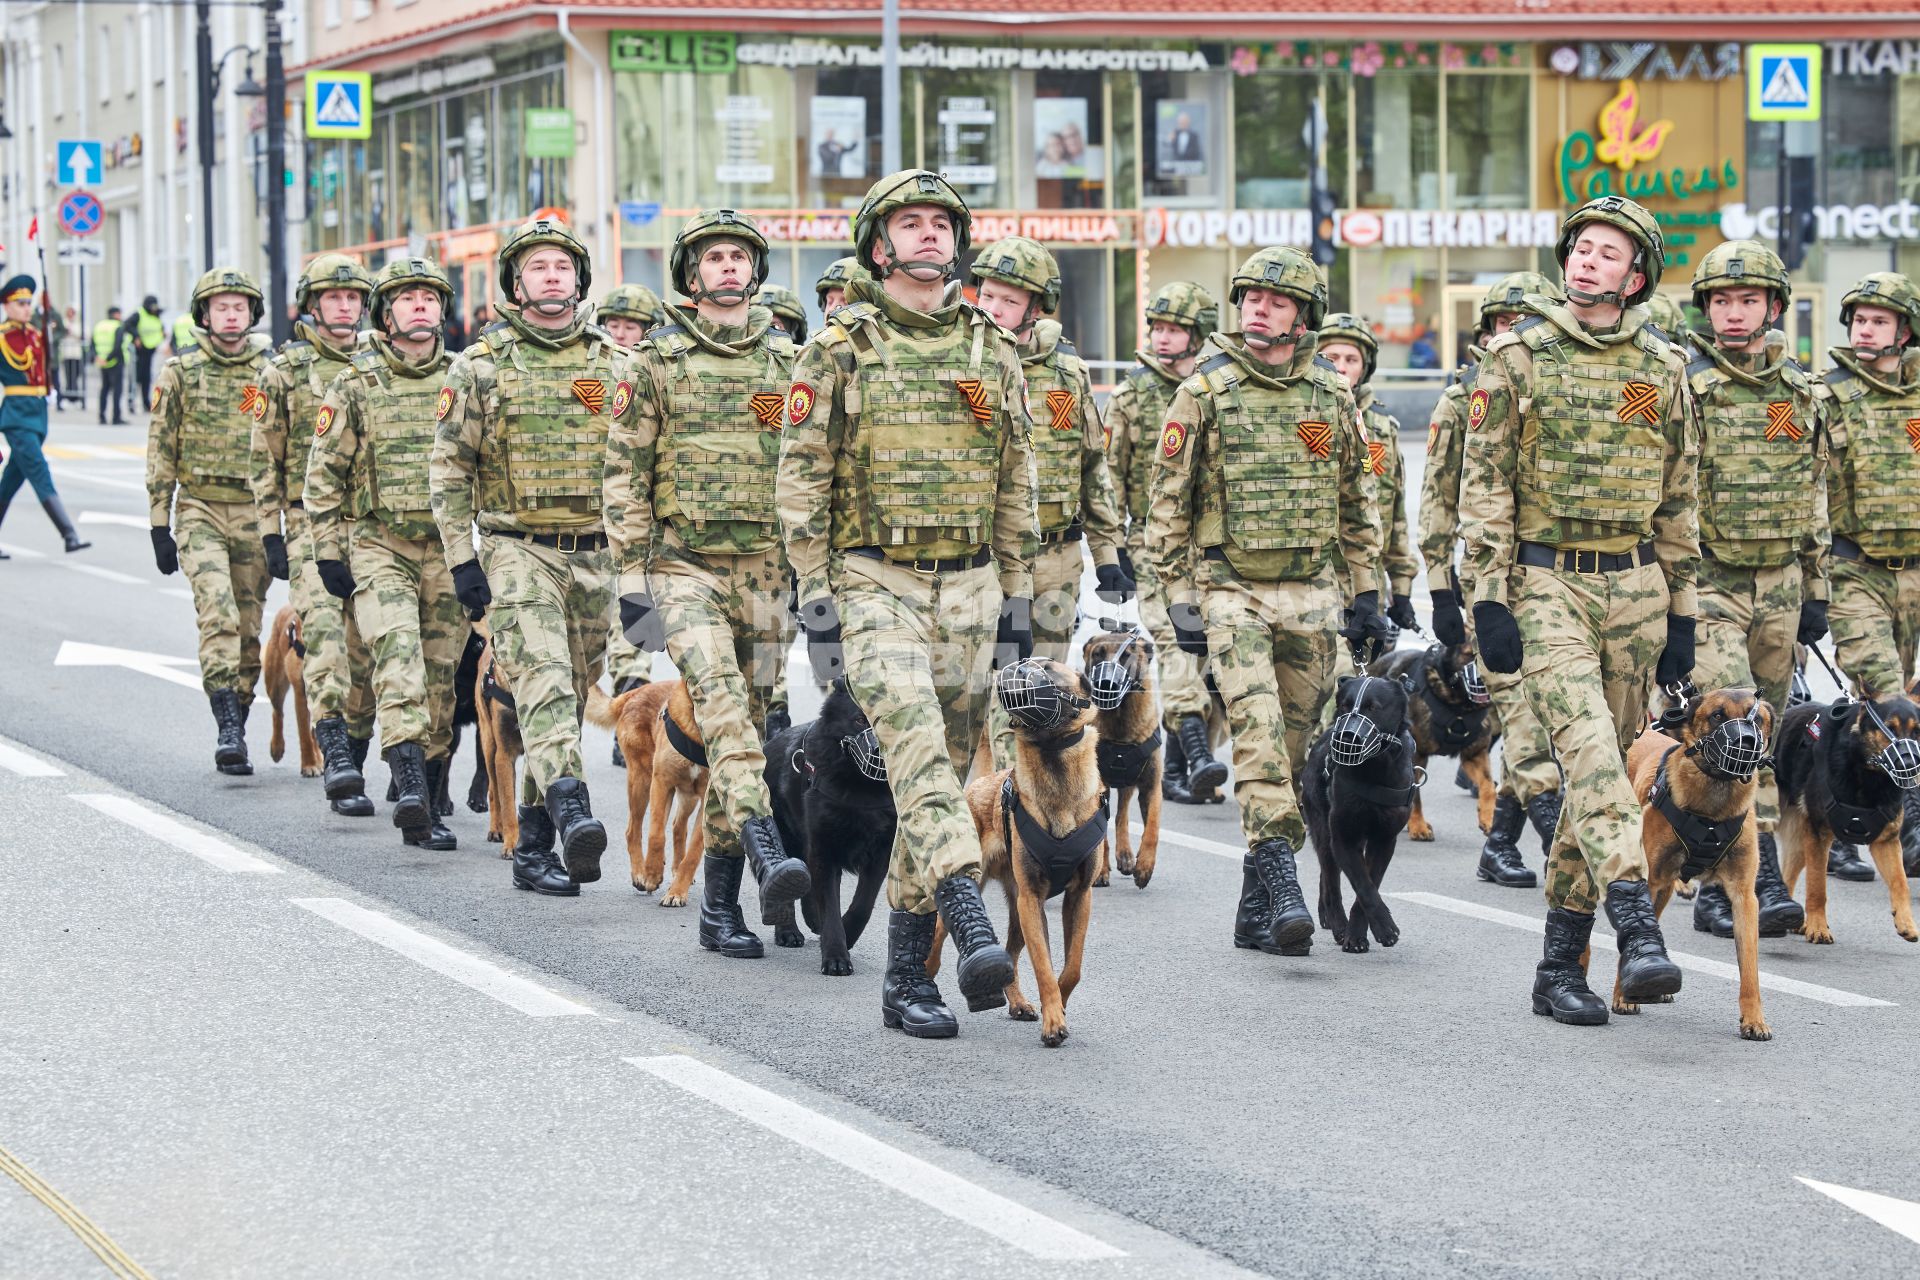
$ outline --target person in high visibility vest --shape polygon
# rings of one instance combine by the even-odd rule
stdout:
[[[108,425],[107,406],[110,397],[113,405],[112,425],[127,425],[121,409],[125,370],[132,357],[132,338],[125,332],[121,307],[110,307],[106,318],[96,323],[91,334],[94,363],[102,372],[98,417],[99,425]]]
[[[161,309],[157,296],[148,294],[128,325],[134,340],[135,374],[140,392],[139,406],[145,407],[151,404],[153,371],[156,353],[167,339],[167,330],[161,316]]]

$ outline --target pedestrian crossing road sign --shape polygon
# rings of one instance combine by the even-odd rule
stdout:
[[[1748,116],[1750,121],[1816,121],[1820,119],[1821,94],[1822,46],[1815,44],[1775,44],[1748,46]]]
[[[365,73],[318,70],[307,72],[305,80],[306,92],[305,133],[310,138],[343,139],[368,139],[371,135],[371,76]]]

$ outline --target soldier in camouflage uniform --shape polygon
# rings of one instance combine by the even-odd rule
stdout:
[[[431,501],[459,599],[473,618],[489,616],[494,657],[515,699],[526,757],[519,844],[513,852],[514,885],[558,897],[578,895],[578,885],[599,880],[606,829],[591,813],[580,750],[580,722],[588,688],[598,678],[610,625],[611,561],[602,524],[602,479],[605,443],[612,421],[632,411],[631,357],[579,311],[592,275],[587,250],[562,222],[537,217],[505,237],[497,261],[501,319],[450,364],[435,412],[439,423],[430,466]],[[552,852],[557,832],[562,857]]]
[[[855,217],[855,243],[864,274],[848,282],[848,301],[797,358],[779,471],[778,506],[812,659],[822,677],[844,673],[885,757],[899,820],[889,875],[888,969],[883,984],[883,1023],[919,1037],[952,1037],[958,1026],[925,969],[937,909],[960,949],[959,986],[972,1010],[999,1007],[1014,967],[995,937],[979,892],[980,845],[961,786],[984,724],[990,661],[1031,653],[1032,565],[1037,546],[1033,443],[1017,346],[982,311],[946,292],[969,246],[970,210],[948,181],[929,171],[908,169],[874,184]]]
[[[622,346],[632,350],[644,340],[647,331],[668,321],[667,309],[659,297],[643,285],[625,284],[612,289],[597,306],[593,320]],[[640,651],[626,639],[616,622],[611,629],[604,663],[616,696],[648,682],[652,666],[652,655]],[[624,767],[624,761],[617,740],[612,749],[614,767]]]
[[[1344,379],[1317,354],[1316,330],[1326,311],[1326,287],[1310,257],[1292,248],[1266,248],[1255,253],[1232,275],[1230,302],[1239,309],[1239,330],[1218,333],[1172,399],[1157,447],[1146,542],[1180,648],[1203,660],[1208,654],[1233,733],[1235,791],[1248,850],[1234,928],[1235,946],[1305,955],[1314,927],[1296,876],[1295,851],[1305,844],[1295,785],[1324,704],[1333,691],[1338,633],[1356,648],[1384,641],[1388,628],[1375,588],[1340,598],[1340,562],[1362,586],[1379,579],[1379,524],[1367,480],[1367,453],[1355,431],[1356,405]],[[1190,763],[1201,757],[1204,741],[1183,743]],[[1351,621],[1336,633],[1345,606]]]
[[[1684,306],[1670,295],[1656,292],[1647,299],[1645,305],[1650,315],[1652,324],[1671,342],[1682,344],[1690,335]]]
[[[406,844],[437,850],[455,849],[457,838],[434,814],[433,803],[453,745],[454,677],[468,633],[431,507],[429,464],[435,436],[434,415],[449,358],[442,344],[442,322],[453,293],[445,271],[426,259],[402,258],[388,262],[375,283],[371,308],[374,327],[346,371],[336,377],[317,417],[306,482],[306,500],[319,579],[333,598],[350,602],[371,650],[382,750],[395,784],[394,822]]]
[[[752,301],[753,305],[766,308],[772,312],[774,329],[786,336],[796,349],[805,343],[808,332],[808,320],[803,300],[796,293],[782,286],[767,284],[762,286]]]
[[[1702,557],[1698,575],[1700,634],[1694,681],[1703,692],[1730,686],[1753,687],[1778,710],[1787,707],[1797,642],[1814,644],[1828,631],[1826,444],[1818,425],[1812,378],[1787,355],[1786,335],[1771,327],[1785,311],[1792,290],[1787,271],[1775,252],[1749,239],[1717,245],[1703,257],[1692,279],[1693,299],[1711,330],[1692,339],[1686,376],[1702,423],[1698,492]],[[1805,915],[1782,881],[1774,834],[1779,802],[1771,769],[1761,770],[1757,795],[1759,928],[1762,936],[1781,936],[1800,927]],[[1701,883],[1694,899],[1693,928],[1732,938],[1735,926],[1728,894],[1718,883]]]
[[[245,721],[261,666],[259,637],[268,570],[249,487],[252,471],[249,447],[252,426],[265,412],[261,381],[271,343],[267,336],[250,333],[265,311],[262,293],[249,276],[235,268],[215,268],[198,279],[190,301],[194,341],[167,361],[154,388],[146,466],[152,542],[158,570],[167,575],[184,568],[195,600],[202,679],[218,729],[215,762],[222,774],[251,775],[245,739]]]
[[[1128,520],[1126,545],[1121,552],[1122,568],[1138,581],[1141,622],[1154,641],[1165,738],[1162,798],[1187,805],[1225,801],[1218,789],[1226,780],[1228,769],[1208,751],[1196,760],[1186,758],[1181,727],[1191,717],[1199,727],[1185,735],[1207,747],[1208,692],[1195,659],[1177,645],[1168,614],[1168,601],[1146,549],[1150,480],[1168,407],[1180,383],[1193,372],[1197,357],[1218,326],[1218,303],[1205,289],[1188,281],[1161,286],[1150,298],[1146,307],[1147,341],[1110,398],[1106,413],[1110,474],[1120,512]],[[1184,580],[1191,580],[1193,566],[1189,564]]]
[[[864,273],[857,258],[847,256],[835,260],[823,272],[815,284],[816,298],[823,315],[828,318],[845,303],[847,287],[851,281]]]
[[[1534,1012],[1581,1026],[1606,1022],[1608,1005],[1588,988],[1582,961],[1602,892],[1617,941],[1624,999],[1635,1004],[1678,991],[1682,972],[1668,957],[1647,886],[1638,804],[1625,773],[1625,750],[1645,722],[1653,673],[1664,688],[1686,680],[1693,663],[1698,547],[1695,494],[1699,436],[1679,354],[1663,336],[1647,332],[1646,300],[1663,271],[1664,239],[1652,215],[1630,199],[1606,197],[1582,205],[1564,221],[1556,246],[1567,302],[1529,295],[1525,318],[1490,344],[1469,398],[1461,508],[1474,598],[1472,613],[1480,661],[1494,672],[1517,672],[1567,777],[1567,797],[1546,870],[1548,918],[1532,996]]]
[[[300,617],[304,684],[313,715],[312,732],[323,757],[323,788],[333,811],[348,816],[372,816],[375,807],[364,792],[363,771],[374,725],[369,653],[353,616],[318,578],[303,491],[318,412],[330,383],[349,363],[374,281],[354,259],[330,252],[311,261],[296,283],[295,302],[304,319],[296,321],[295,334],[269,361],[262,380],[264,411],[252,429],[253,493],[270,572],[289,583],[289,597]]]
[[[631,407],[614,426],[605,450],[604,511],[619,575],[621,628],[643,652],[665,647],[686,681],[709,761],[699,945],[733,958],[761,958],[762,941],[746,927],[738,899],[744,859],[752,862],[765,923],[775,923],[810,886],[807,867],[784,850],[763,777],[765,762],[757,729],[789,644],[788,571],[774,509],[775,480],[795,350],[765,307],[749,304],[767,269],[768,244],[750,220],[723,208],[694,215],[676,239],[669,261],[674,286],[693,301],[696,309],[651,332],[633,364]]]
[[[1838,663],[1862,695],[1887,694],[1909,687],[1914,677],[1915,647],[1920,634],[1920,445],[1913,426],[1920,416],[1920,290],[1905,275],[1876,271],[1843,296],[1840,319],[1848,332],[1847,343],[1829,350],[1833,364],[1817,389],[1830,439],[1831,463],[1827,478],[1833,552],[1831,626]],[[1920,797],[1908,790],[1903,831],[1904,861],[1920,872]],[[1854,855],[1856,871],[1837,861],[1830,869],[1848,878],[1873,879],[1871,870]]]
[[[1093,555],[1099,599],[1116,606],[1133,597],[1136,583],[1120,562],[1123,535],[1105,457],[1103,431],[1087,368],[1052,316],[1061,302],[1061,278],[1054,256],[1036,240],[1013,235],[981,249],[971,268],[980,307],[1020,345],[1030,411],[1039,414],[1036,437],[1037,497],[1041,548],[1033,566],[1035,647],[1039,657],[1066,662],[1078,612],[1083,562],[1082,539]],[[1014,745],[1012,724],[996,698],[989,707],[989,732],[995,769],[1011,767]]]
[[[1428,569],[1435,637],[1449,646],[1467,642],[1465,609],[1470,609],[1471,574],[1464,583],[1454,565],[1454,548],[1459,535],[1459,501],[1469,402],[1487,343],[1511,329],[1521,315],[1528,294],[1558,299],[1558,287],[1537,272],[1514,272],[1494,283],[1483,297],[1469,364],[1443,394],[1431,416],[1419,519],[1420,551]],[[1524,692],[1519,673],[1497,672],[1480,665],[1500,728],[1501,777],[1491,825],[1476,867],[1476,878],[1509,887],[1535,887],[1538,879],[1525,864],[1516,841],[1529,821],[1538,835],[1543,856],[1549,854],[1562,805],[1561,778],[1550,744]]]
[[[1368,471],[1373,480],[1376,509],[1381,522],[1383,589],[1392,597],[1387,617],[1397,627],[1410,630],[1418,625],[1410,593],[1421,566],[1412,551],[1406,507],[1404,461],[1399,450],[1399,422],[1376,404],[1371,380],[1377,365],[1378,343],[1366,319],[1348,312],[1328,315],[1319,328],[1318,353],[1339,371],[1354,395],[1359,430],[1367,452]]]

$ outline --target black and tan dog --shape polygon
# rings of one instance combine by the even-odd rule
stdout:
[[[1795,707],[1782,717],[1774,765],[1781,810],[1777,834],[1786,886],[1790,893],[1803,868],[1809,870],[1802,933],[1810,943],[1828,944],[1835,941],[1827,917],[1826,852],[1836,838],[1851,844],[1869,844],[1873,861],[1888,888],[1896,931],[1907,941],[1918,941],[1899,838],[1904,792],[1920,781],[1920,715],[1913,700],[1891,694],[1861,701],[1843,698],[1829,705],[1812,703]]]
[[[293,695],[296,733],[301,777],[318,777],[322,770],[321,756],[312,732],[309,705],[304,687],[303,670],[305,651],[298,614],[292,605],[285,605],[278,611],[267,634],[262,661],[265,688],[271,707],[270,759],[277,763],[285,755],[284,703],[289,692]]]
[[[1487,690],[1479,675],[1471,647],[1434,644],[1423,650],[1402,649],[1377,659],[1368,669],[1372,676],[1409,679],[1413,693],[1409,700],[1408,721],[1417,753],[1415,765],[1424,770],[1430,758],[1453,755],[1476,795],[1478,823],[1483,834],[1491,830],[1497,787],[1490,778],[1489,753],[1496,735]],[[1420,793],[1416,790],[1407,822],[1408,836],[1416,842],[1432,841],[1435,834],[1422,809]]]
[[[1101,847],[1094,885],[1101,888],[1109,883],[1109,852],[1121,875],[1131,875],[1137,887],[1146,888],[1156,867],[1161,815],[1164,742],[1152,673],[1154,647],[1149,636],[1141,629],[1109,629],[1088,638],[1083,647],[1083,663],[1096,709],[1097,758],[1101,780],[1112,798],[1112,829]],[[1137,856],[1132,846],[1128,810],[1137,801],[1143,825]]]
[[[1741,1038],[1755,1041],[1772,1038],[1761,1007],[1757,954],[1759,933],[1757,893],[1758,835],[1755,801],[1757,775],[1775,727],[1775,710],[1751,688],[1725,688],[1694,698],[1662,715],[1663,728],[1643,732],[1628,750],[1627,765],[1635,796],[1642,805],[1642,842],[1655,915],[1662,913],[1679,884],[1689,880],[1721,885],[1731,902],[1739,976],[1738,999]],[[1626,1001],[1617,974],[1611,1006],[1617,1014],[1638,1014],[1640,1006]]]
[[[1412,677],[1344,676],[1336,683],[1334,719],[1310,746],[1300,790],[1306,825],[1319,862],[1319,922],[1349,954],[1369,951],[1368,932],[1384,947],[1394,947],[1401,934],[1380,892],[1399,834],[1418,800],[1416,746],[1409,726]],[[1355,901],[1350,915],[1343,905],[1340,881],[1343,875],[1354,891]]]
[[[517,762],[525,753],[513,697],[494,664],[490,640],[476,660],[473,693],[479,753],[488,778],[486,794],[489,814],[488,841],[503,843],[501,858],[510,858],[519,838]]]
[[[844,679],[835,679],[829,689],[818,719],[775,732],[766,743],[765,779],[784,847],[805,858],[812,886],[800,902],[804,918],[821,942],[820,972],[834,977],[853,973],[849,951],[863,933],[887,876],[896,829],[896,811],[884,760],[871,726],[848,692]],[[789,902],[772,921],[777,946],[803,945]],[[842,913],[841,884],[843,872],[858,876],[852,898]]]
[[[1091,685],[1085,678],[1056,661],[1029,658],[1001,669],[995,691],[1015,730],[1014,767],[975,778],[966,788],[966,798],[980,839],[985,876],[1002,884],[1012,908],[1006,948],[1016,962],[1024,945],[1028,949],[1040,996],[1041,1041],[1056,1048],[1069,1036],[1063,1010],[1080,978],[1099,846],[1106,833],[1107,816],[1098,768]],[[1044,903],[1061,894],[1065,963],[1056,979],[1050,959]],[[1011,1018],[1032,1021],[1037,1014],[1019,989],[1017,972],[1004,990]],[[937,922],[926,973],[936,975],[945,925]]]

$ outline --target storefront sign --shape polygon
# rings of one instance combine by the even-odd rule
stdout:
[[[1122,242],[1122,215],[1110,213],[1037,213],[1007,214],[975,213],[971,233],[976,244],[983,244],[1009,236],[1022,235],[1048,243],[1107,244]],[[769,241],[784,242],[851,244],[851,223],[847,214],[793,214],[755,217],[756,224]]]
[[[676,71],[709,74],[729,74],[734,68],[737,37],[734,33],[700,33],[615,30],[610,36],[610,64],[614,71],[650,72]]]
[[[1831,74],[1864,77],[1892,74],[1905,75],[1920,74],[1920,40],[1869,40],[1865,41],[1830,41],[1825,44]]]
[[[1554,243],[1560,217],[1557,210],[1469,211],[1346,210],[1336,214],[1334,243],[1349,247],[1417,248],[1544,247]],[[1204,247],[1307,246],[1312,240],[1311,214],[1306,210],[1179,210],[1156,208],[1145,211],[1140,238],[1149,247]]]
[[[997,179],[994,142],[997,114],[992,100],[984,97],[949,97],[941,99],[937,116],[940,171],[958,187],[992,187]]]
[[[1031,71],[1201,72],[1209,69],[1206,55],[1200,51],[1097,47],[1052,48],[954,45],[925,42],[901,48],[899,65],[908,69]],[[878,44],[841,44],[812,41],[738,43],[734,52],[740,64],[782,67],[881,67],[883,59]]]
[[[530,158],[567,158],[575,154],[575,131],[572,111],[568,108],[526,108],[524,120],[524,152]]]
[[[1667,44],[1656,42],[1583,42],[1574,50],[1556,50],[1550,61],[1555,69],[1584,80],[1621,80],[1632,78],[1647,80],[1719,80],[1739,77],[1743,72],[1741,45],[1735,41],[1712,44]]]
[[[492,57],[482,55],[442,67],[416,68],[401,75],[381,78],[373,87],[373,96],[376,103],[384,103],[421,94],[433,93],[443,89],[494,78],[496,70]]]
[[[1739,171],[1730,157],[1697,166],[1662,163],[1675,123],[1666,119],[1642,120],[1640,92],[1634,81],[1625,81],[1597,114],[1596,134],[1578,130],[1564,138],[1559,151],[1558,176],[1563,198],[1569,206],[1610,195],[1624,195],[1639,201],[1662,198],[1680,200],[1739,186]]]
[[[730,95],[716,111],[716,119],[722,127],[722,155],[715,167],[715,180],[721,184],[766,185],[774,181],[774,167],[768,159],[768,135],[773,117],[773,111],[762,98],[754,95]]]
[[[1920,205],[1903,199],[1889,205],[1817,206],[1812,209],[1817,229],[1817,238],[1822,241],[1883,241],[1889,239],[1920,240]],[[1754,238],[1773,241],[1779,235],[1779,209],[1771,205],[1750,210],[1746,204],[1725,205],[1719,212],[1719,226],[1723,235],[1731,239]]]

